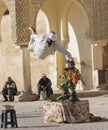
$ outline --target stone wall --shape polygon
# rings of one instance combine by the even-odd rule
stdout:
[[[8,76],[11,76],[16,83],[19,91],[23,90],[22,81],[21,64],[20,49],[19,47],[14,45],[15,44],[11,44],[12,42],[11,24],[10,18],[11,19],[9,15],[7,15],[2,17],[1,26],[1,31],[3,42],[0,43],[0,60],[1,58],[0,67],[0,90],[1,90],[3,86],[5,81],[6,81]],[[44,60],[37,59],[32,53],[30,53],[31,61],[30,66],[31,64],[31,83],[32,89],[35,93],[36,91],[36,84],[41,77],[42,73],[46,73],[51,79],[53,83],[53,88],[55,87],[55,83],[54,79],[55,75],[55,69],[54,71],[55,66],[54,64],[55,56],[50,56],[48,57]]]

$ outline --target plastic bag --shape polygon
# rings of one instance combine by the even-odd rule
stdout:
[[[47,92],[45,91],[41,91],[40,95],[40,99],[45,100],[47,99]]]

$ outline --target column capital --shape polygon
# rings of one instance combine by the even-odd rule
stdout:
[[[106,40],[101,40],[95,41],[92,43],[96,46],[103,46],[103,47],[107,45],[108,43],[108,39]]]

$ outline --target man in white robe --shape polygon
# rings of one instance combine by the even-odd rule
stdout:
[[[55,53],[55,51],[58,51],[66,55],[68,59],[69,60],[73,60],[73,58],[70,52],[65,49],[60,43],[57,39],[55,32],[51,32],[50,34],[43,34],[39,35],[41,34],[37,34],[33,32],[32,33],[30,37],[30,40],[28,46],[28,50],[32,52],[34,52],[35,56],[39,58],[40,59],[44,59],[48,56],[52,54],[53,56]]]

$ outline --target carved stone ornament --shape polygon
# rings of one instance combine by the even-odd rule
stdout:
[[[39,9],[45,1],[46,0],[3,0],[3,1],[6,5],[9,11],[9,13],[11,17],[12,30],[12,34],[13,42],[19,45],[26,45],[29,39],[29,35],[27,30],[25,29],[30,25],[35,25],[35,22],[36,14]],[[108,39],[108,0],[75,0],[80,3],[84,8],[87,13],[89,21],[89,38],[94,40],[95,41],[101,40]]]
[[[39,9],[46,0],[31,0],[32,5],[33,4],[37,4],[36,5]]]
[[[26,46],[28,45],[29,37],[29,32],[27,31],[27,27],[29,27],[31,25],[35,25],[36,14],[39,6],[43,5],[41,4],[46,0],[3,0],[3,1],[6,5],[9,11],[11,18],[12,31],[12,35],[13,43],[17,44],[21,46]],[[38,4],[38,8],[37,6]]]
[[[89,19],[89,35],[90,39],[96,40],[94,41],[108,39],[108,0],[76,0],[78,1],[82,4],[86,11]]]

